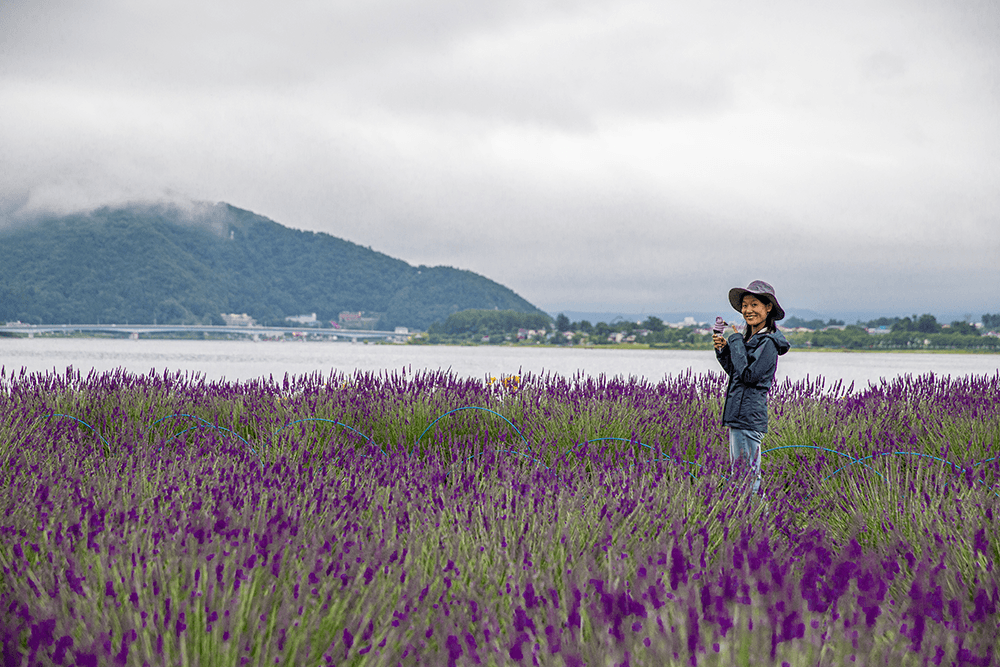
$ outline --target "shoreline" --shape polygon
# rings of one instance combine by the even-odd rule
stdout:
[[[390,345],[394,346],[407,345],[422,347],[468,347],[567,349],[599,350],[603,349],[619,351],[638,350],[661,351],[697,351],[710,352],[714,350],[710,347],[675,346],[662,344],[630,343],[615,343],[596,345],[559,345],[548,343],[539,343],[528,345],[504,343],[493,345],[477,342],[460,343],[396,342],[391,343],[380,340],[350,342],[328,340],[301,339],[278,341],[258,341],[262,342],[282,342],[309,343],[322,342],[338,344]],[[948,354],[971,355],[1000,355],[1000,350],[948,348],[875,349],[870,348],[804,347],[793,346],[788,352],[863,354]],[[232,340],[232,338],[221,335],[206,336],[186,335],[163,336],[143,335],[142,340],[211,341]],[[53,335],[39,334],[34,339],[64,340],[68,339],[117,340],[129,340],[125,337],[108,334],[94,335],[71,334],[67,335]],[[4,335],[0,329],[0,339],[29,339],[28,335],[19,333]]]
[[[620,351],[632,350],[712,352],[714,348],[680,347],[641,344],[576,345],[559,345],[547,344],[525,345],[494,345],[475,343],[464,344],[442,343],[435,344],[425,343],[411,343],[411,345],[433,347],[471,347],[564,349],[600,350],[604,349]],[[946,348],[938,349],[863,349],[812,347],[792,347],[788,353],[799,352],[833,352],[851,354],[965,354],[975,355],[1000,355],[1000,351]]]

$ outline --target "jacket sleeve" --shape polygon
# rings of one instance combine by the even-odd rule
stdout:
[[[715,350],[716,357],[726,374],[731,376],[733,372],[733,366],[730,353],[730,347],[728,344],[720,350]]]
[[[729,375],[735,375],[743,384],[754,385],[773,376],[777,360],[777,347],[773,340],[767,338],[756,348],[752,354],[748,355],[743,337],[739,334],[734,334],[729,337],[727,346],[730,350],[729,356],[733,370]]]

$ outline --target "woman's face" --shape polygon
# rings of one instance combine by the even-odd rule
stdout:
[[[755,296],[747,294],[742,298],[742,314],[751,331],[755,332],[765,324],[767,316],[773,307],[772,303],[766,303],[762,301]]]

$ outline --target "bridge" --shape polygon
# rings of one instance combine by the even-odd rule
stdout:
[[[31,338],[38,334],[100,333],[125,336],[136,341],[141,335],[152,336],[160,334],[186,333],[220,335],[237,335],[250,337],[254,340],[266,339],[300,338],[323,338],[336,341],[341,340],[355,342],[361,339],[379,339],[394,342],[405,342],[409,337],[409,333],[347,329],[300,328],[252,326],[180,325],[102,324],[77,324],[33,325],[17,323],[10,323],[0,327],[0,333],[21,334]]]

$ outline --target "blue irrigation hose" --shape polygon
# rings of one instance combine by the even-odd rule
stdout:
[[[761,451],[762,455],[771,452],[786,449],[811,449],[828,452],[852,460],[823,479],[827,481],[840,472],[855,464],[859,464],[888,481],[882,474],[862,462],[879,456],[900,455],[923,457],[949,464],[958,472],[966,469],[943,458],[918,452],[886,452],[873,454],[857,459],[848,454],[829,448],[812,445],[788,445]],[[534,458],[530,445],[521,431],[508,418],[493,410],[478,406],[465,406],[445,412],[433,420],[414,441],[414,447],[437,422],[447,416],[463,410],[479,410],[498,416],[509,424],[521,438],[531,455],[514,450],[495,450],[502,453],[511,454],[527,458],[547,469],[551,469],[538,459]],[[186,417],[194,419],[202,423],[174,434],[171,439],[191,430],[207,427],[232,434],[244,442],[253,454],[258,457],[263,466],[263,460],[247,440],[230,429],[218,426],[196,415],[177,413],[158,419],[152,423],[150,427],[171,418]],[[375,445],[384,456],[389,455],[368,436],[348,425],[335,420],[314,417],[299,419],[283,426],[273,433],[272,437],[284,429],[295,424],[309,421],[330,423],[341,426],[365,438],[370,444]],[[618,437],[600,437],[585,441],[572,447],[557,458],[558,460],[574,449],[596,442],[609,441],[626,442],[639,445],[655,452],[655,448],[638,440]],[[71,415],[60,413],[51,413],[45,418],[62,417],[72,419],[90,429],[110,451],[110,445],[99,432],[89,424]],[[663,460],[679,460],[666,455],[659,459],[655,458],[638,463],[651,463]],[[992,457],[971,465],[974,467],[994,460],[998,457]],[[984,480],[979,481],[1000,498],[1000,493],[987,485]],[[702,464],[691,461],[682,461],[691,465],[696,465],[702,468]],[[467,457],[466,461],[481,455],[481,453]],[[695,475],[689,471],[689,475],[696,479]],[[730,478],[725,475],[721,475],[725,480]]]
[[[815,446],[801,445],[794,445],[792,446],[784,446],[765,450],[762,454],[781,449],[800,448],[817,449],[834,453],[852,459],[851,462],[835,471],[822,480],[827,481],[839,472],[857,463],[861,463],[863,467],[867,468],[881,477],[884,481],[888,481],[882,474],[866,465],[861,462],[878,456],[901,455],[915,456],[919,457],[928,458],[951,465],[957,471],[964,471],[965,469],[943,458],[918,452],[902,452],[904,451],[878,453],[866,456],[859,459],[855,459],[849,455],[832,449]],[[1000,498],[1000,493],[994,490],[986,484],[983,480],[978,480],[985,486],[992,491]],[[993,457],[977,463],[972,466],[973,467],[996,459],[998,457]],[[947,482],[944,487],[947,488]]]
[[[423,436],[440,420],[445,417],[460,411],[467,410],[477,410],[487,412],[492,414],[498,416],[505,421],[514,429],[524,442],[530,453],[531,449],[530,445],[522,433],[511,421],[501,414],[490,409],[477,406],[466,406],[451,410],[435,418],[414,441],[414,447],[418,443]]]
[[[88,428],[96,435],[97,435],[102,442],[107,448],[110,453],[111,448],[110,445],[103,437],[100,433],[89,424],[71,415],[59,413],[51,413],[45,418],[49,419],[53,417],[65,417],[71,419]]]
[[[607,441],[619,441],[637,444],[655,451],[655,448],[647,444],[635,440],[617,437],[602,437],[585,441],[571,448],[566,453],[572,450],[594,442]],[[514,450],[494,450],[502,453],[515,454],[527,458],[532,458],[527,455],[521,452]],[[668,455],[663,455],[665,458],[658,459],[654,458],[647,461],[640,461],[639,464],[648,463],[652,463],[657,461],[674,460]],[[487,453],[488,452],[480,452],[460,461],[453,463],[452,467],[457,464]],[[552,469],[539,460],[533,458],[530,460],[541,465],[547,470]],[[689,461],[684,462],[701,467],[701,464]],[[689,472],[688,474],[694,479],[698,479],[694,474]],[[557,458],[558,461],[565,453]],[[449,471],[448,476],[452,473]]]
[[[966,468],[960,467],[945,459],[931,455],[918,452],[905,452],[899,451],[897,452],[884,452],[871,455],[858,460],[858,462],[870,458],[877,456],[902,455],[914,456],[928,458],[950,464],[956,471],[965,472]],[[994,460],[997,457],[993,457],[970,466],[970,469],[978,465]],[[993,491],[992,487],[987,486],[984,480],[980,479],[979,482],[988,488]],[[949,484],[946,481],[945,490]],[[1000,498],[1000,493],[994,492]]]
[[[547,470],[551,469],[541,461],[521,452],[514,450],[505,450],[499,449],[497,450],[492,450],[499,453],[512,454],[528,459],[540,465]],[[457,461],[451,464],[452,469],[456,465],[472,459],[478,456],[481,456],[489,452],[479,452],[481,453],[474,454],[460,461]],[[449,470],[445,477],[449,476],[453,471]]]
[[[964,469],[943,458],[917,452],[883,452],[870,455],[857,460],[854,462],[860,462],[877,456],[900,455],[910,455],[928,458],[946,463],[947,463],[957,470],[964,470]]]
[[[289,423],[283,426],[274,432],[271,437],[275,436],[281,431],[286,428],[302,422],[323,422],[330,423],[341,426],[359,435],[367,440],[369,444],[376,446],[383,455],[388,456],[384,450],[373,441],[370,437],[348,425],[338,421],[324,418],[304,418]]]
[[[595,442],[608,441],[620,441],[643,446],[655,452],[655,448],[647,444],[637,440],[618,437],[600,437],[585,441],[567,450],[567,453],[572,450]],[[651,459],[647,461],[641,461],[638,463],[651,463],[663,460],[682,460],[680,459],[673,459],[668,455],[662,454],[664,458],[660,459]],[[689,461],[682,461],[689,464],[703,467],[700,463]],[[688,473],[692,478],[697,479],[695,475],[689,471]]]
[[[847,454],[832,449],[811,445],[790,445],[788,446],[782,446],[763,451],[762,455],[770,452],[784,449],[805,448],[826,451],[851,459],[852,463],[848,464],[848,466],[860,462],[861,461]],[[845,466],[823,479],[823,481],[830,479],[833,475],[847,467]],[[885,477],[873,469],[872,469],[867,466],[863,466],[879,475],[885,481],[887,481]]]
[[[237,433],[227,428],[218,426],[200,417],[194,415],[178,413],[166,416],[155,421],[150,425],[150,428],[167,419],[178,417],[188,417],[199,421],[201,424],[183,430],[170,437],[168,441],[173,439],[186,432],[194,429],[206,427],[230,433],[243,441],[254,455],[259,456],[248,441]]]

